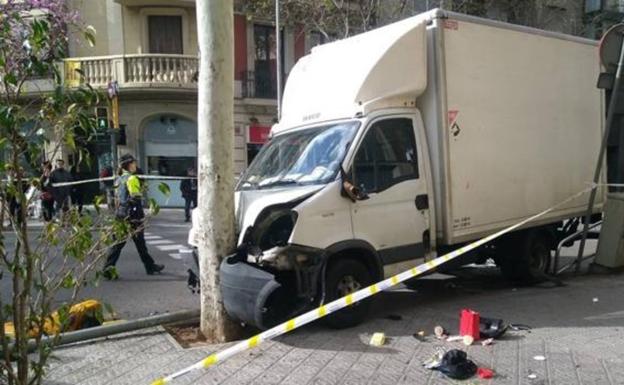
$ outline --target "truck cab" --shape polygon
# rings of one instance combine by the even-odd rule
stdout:
[[[312,54],[301,59],[290,74],[285,90],[282,118],[272,129],[271,137],[238,182],[235,197],[239,252],[224,261],[221,267],[221,284],[226,310],[235,319],[264,329],[308,307],[340,297],[392,274],[435,252],[435,215],[430,192],[432,186],[428,146],[422,117],[415,100],[426,88],[427,57],[426,46],[426,16],[402,22],[342,41],[315,48]],[[330,317],[327,322],[336,327],[349,326],[361,321],[369,304],[365,302]],[[410,72],[394,72],[400,62],[415,69]]]
[[[435,250],[435,232],[432,213],[428,201],[431,178],[427,145],[422,119],[417,108],[395,108],[376,111],[364,117],[331,121],[280,130],[261,151],[238,184],[235,195],[239,240],[239,253],[223,263],[221,271],[222,287],[227,311],[240,320],[262,327],[267,327],[287,316],[289,312],[313,303],[333,300],[405,269]],[[349,326],[359,321],[368,304],[362,303],[328,321],[335,326]],[[269,315],[269,308],[277,312],[276,301],[289,304],[282,314]],[[257,296],[269,286],[273,291],[256,304]],[[249,276],[257,277],[259,287],[249,288]],[[251,309],[242,309],[251,302],[255,306]]]

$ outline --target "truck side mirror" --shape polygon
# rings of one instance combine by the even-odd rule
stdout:
[[[361,189],[351,183],[349,180],[343,179],[342,188],[342,195],[347,197],[353,202],[361,200],[365,200],[369,199],[368,194]]]

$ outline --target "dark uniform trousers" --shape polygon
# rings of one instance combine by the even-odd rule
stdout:
[[[144,236],[144,229],[136,230],[141,227],[142,223],[137,221],[130,221],[133,233],[132,238],[140,257],[140,258],[146,269],[151,268],[155,263],[155,262],[148,252]],[[115,266],[120,256],[122,250],[126,243],[126,240],[123,241],[112,246],[109,251],[105,267]]]

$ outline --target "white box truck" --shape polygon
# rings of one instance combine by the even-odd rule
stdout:
[[[294,66],[285,87],[281,121],[272,128],[272,136],[240,180],[235,193],[239,251],[221,264],[221,287],[227,312],[236,319],[263,329],[318,304],[329,301],[522,220],[556,204],[588,186],[597,160],[603,128],[603,94],[595,85],[600,72],[597,42],[438,10],[434,10],[354,37],[317,47]],[[583,196],[465,258],[462,263],[490,256],[511,279],[534,280],[547,270],[552,249],[572,230],[563,221],[583,215],[588,197]],[[332,326],[352,326],[366,315],[368,303],[360,303],[330,316],[327,321]],[[599,190],[596,209],[599,213],[605,195]],[[189,243],[195,243],[192,229]]]

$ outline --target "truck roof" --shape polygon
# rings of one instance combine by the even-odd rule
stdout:
[[[281,121],[273,127],[272,133],[276,134],[300,126],[329,120],[349,118],[364,114],[373,108],[410,106],[427,88],[427,51],[426,28],[430,21],[437,18],[445,18],[482,24],[587,44],[597,44],[593,40],[456,13],[437,9],[430,11],[345,39],[315,47],[310,53],[299,60],[290,73],[284,92]]]

